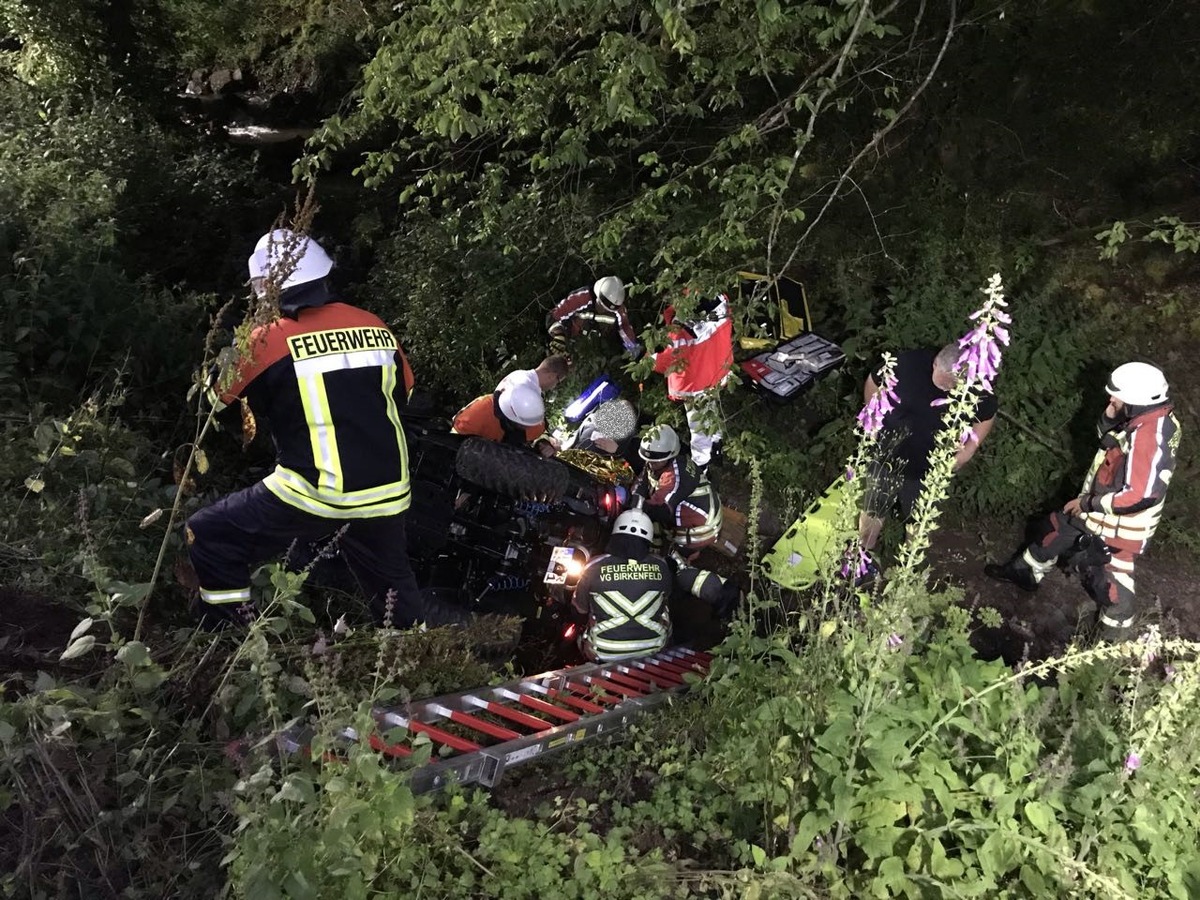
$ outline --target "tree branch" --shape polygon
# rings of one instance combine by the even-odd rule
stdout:
[[[842,172],[829,196],[814,219],[809,224],[793,248],[781,271],[787,271],[794,262],[800,250],[851,177],[852,172],[866,155],[876,149],[882,141],[904,117],[927,88],[942,63],[951,40],[957,29],[957,0],[950,0],[950,18],[945,35],[934,62],[924,78],[894,118],[875,134],[870,142],[860,150]]]

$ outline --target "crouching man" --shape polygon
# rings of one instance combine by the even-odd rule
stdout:
[[[543,392],[553,390],[569,372],[569,359],[562,355],[547,356],[535,369],[513,371],[500,382],[493,393],[477,397],[455,415],[452,427],[453,433],[480,437],[493,442],[533,446],[542,456],[552,456],[558,450],[553,440],[544,436],[546,428]]]
[[[587,622],[580,639],[580,648],[589,659],[604,662],[655,653],[666,645],[672,631],[668,605],[674,579],[668,562],[651,552],[653,526],[648,516],[639,509],[622,512],[617,518],[605,552],[590,560],[578,582],[573,599],[574,608]]]
[[[322,541],[336,534],[348,565],[369,598],[375,619],[396,625],[457,623],[467,616],[424,595],[418,585],[406,552],[406,517],[411,495],[407,445],[400,418],[413,384],[412,372],[397,341],[383,321],[369,312],[337,301],[327,282],[334,262],[315,240],[282,228],[262,236],[248,262],[253,289],[260,298],[271,286],[278,291],[279,317],[255,328],[227,386],[213,386],[217,408],[241,402],[254,415],[267,415],[277,452],[277,468],[261,481],[194,513],[186,522],[186,545],[200,584],[197,612],[205,628],[247,624],[258,614],[251,598],[251,567],[285,551],[291,544]]]
[[[666,647],[671,634],[669,603],[673,589],[696,597],[709,606],[718,617],[726,618],[734,611],[742,595],[737,584],[712,572],[689,566],[680,559],[675,559],[677,567],[674,572],[668,562],[651,551],[654,525],[648,515],[639,509],[630,509],[618,516],[605,552],[591,559],[580,578],[573,599],[574,608],[587,623],[579,642],[581,651],[591,660],[606,662],[654,653]]]
[[[671,426],[657,425],[645,431],[639,446],[639,455],[646,464],[645,471],[634,489],[634,494],[645,499],[645,510],[652,520],[662,527],[668,539],[684,553],[692,557],[700,550],[717,542],[723,521],[723,508],[719,497],[705,475],[690,458],[681,457],[681,443],[677,434]]]

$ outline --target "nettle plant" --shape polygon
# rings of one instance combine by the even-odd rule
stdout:
[[[1200,842],[1200,744],[1184,713],[1200,700],[1200,645],[1148,632],[1134,643],[1071,646],[1062,656],[1012,668],[978,658],[969,644],[972,617],[955,590],[930,591],[922,570],[926,550],[978,397],[998,371],[1009,321],[998,274],[983,288],[987,298],[962,342],[958,386],[953,390],[921,498],[885,586],[870,595],[847,586],[860,555],[852,525],[860,491],[855,489],[891,398],[888,379],[858,421],[863,445],[847,467],[848,487],[840,520],[848,552],[829,562],[829,574],[810,607],[782,618],[786,624],[763,636],[748,618],[736,626],[703,692],[712,717],[707,747],[695,763],[697,774],[753,824],[743,828],[734,852],[760,889],[839,897],[1039,897],[1043,896],[1190,897],[1200,888],[1195,848]],[[756,580],[758,611],[782,602],[774,588]],[[998,614],[983,608],[978,619],[996,626]]]

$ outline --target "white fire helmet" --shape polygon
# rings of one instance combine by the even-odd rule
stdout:
[[[1107,387],[1108,394],[1130,406],[1146,406],[1160,403],[1166,400],[1168,395],[1168,386],[1163,372],[1155,366],[1142,362],[1129,362],[1120,366],[1111,373]]]
[[[614,309],[624,305],[626,298],[626,289],[621,279],[615,276],[605,276],[594,283],[593,294],[603,303],[609,307]]]
[[[623,534],[651,541],[653,537],[653,524],[648,515],[640,509],[632,509],[622,512],[615,520],[612,533],[614,535]]]
[[[499,402],[499,409],[505,417],[523,427],[531,427],[544,422],[544,403],[540,392],[530,385],[520,384],[500,393]]]
[[[673,459],[679,454],[681,447],[679,437],[673,428],[668,425],[657,425],[651,427],[644,433],[639,446],[639,457],[649,462],[664,462]]]
[[[276,278],[283,276],[278,285],[280,290],[315,281],[328,275],[333,266],[333,261],[318,243],[305,235],[299,235],[288,229],[278,229],[261,236],[248,260],[248,269],[251,280],[271,278],[274,267],[280,264],[290,266],[290,271],[275,273]]]

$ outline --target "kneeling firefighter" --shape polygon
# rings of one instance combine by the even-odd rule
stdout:
[[[292,543],[307,544],[337,535],[340,549],[380,621],[388,610],[393,624],[445,624],[466,619],[464,614],[423,597],[406,554],[405,514],[410,504],[408,452],[400,418],[413,384],[412,372],[395,337],[378,316],[335,300],[326,281],[334,263],[320,245],[309,237],[282,228],[262,236],[248,262],[253,290],[261,298],[270,286],[279,292],[279,318],[255,328],[228,385],[211,392],[218,407],[243,401],[254,415],[267,415],[277,454],[277,467],[259,483],[224,498],[192,515],[184,527],[188,551],[200,584],[199,611],[203,625],[246,624],[255,614],[250,587],[250,568],[285,551]]]
[[[680,455],[681,443],[677,434],[669,425],[654,425],[644,433],[639,448],[639,456],[647,465],[634,490],[635,496],[645,498],[644,510],[654,522],[662,528],[669,540],[685,552],[697,551],[716,542],[722,526],[722,503],[708,478],[691,459]]]
[[[574,609],[587,620],[579,642],[580,648],[589,659],[605,662],[657,652],[667,645],[671,632],[669,602],[673,589],[687,592],[708,604],[722,618],[732,612],[741,595],[735,583],[724,579],[714,573],[688,566],[681,560],[675,560],[678,567],[674,573],[666,560],[652,552],[653,524],[648,516],[638,508],[619,514],[604,554],[591,558],[577,584],[573,600]]]
[[[552,355],[544,359],[536,368],[511,372],[499,383],[493,393],[477,397],[455,415],[452,426],[452,433],[481,437],[492,442],[535,447],[542,456],[552,456],[558,448],[553,439],[546,437],[545,406],[543,393],[554,389],[568,374],[570,365],[568,356]]]
[[[581,575],[573,597],[574,607],[588,622],[580,638],[580,648],[590,660],[609,661],[656,652],[666,645],[672,631],[668,603],[673,584],[671,568],[663,558],[651,553],[652,523],[646,514],[637,509],[625,511],[617,517],[605,552],[591,559]]]

